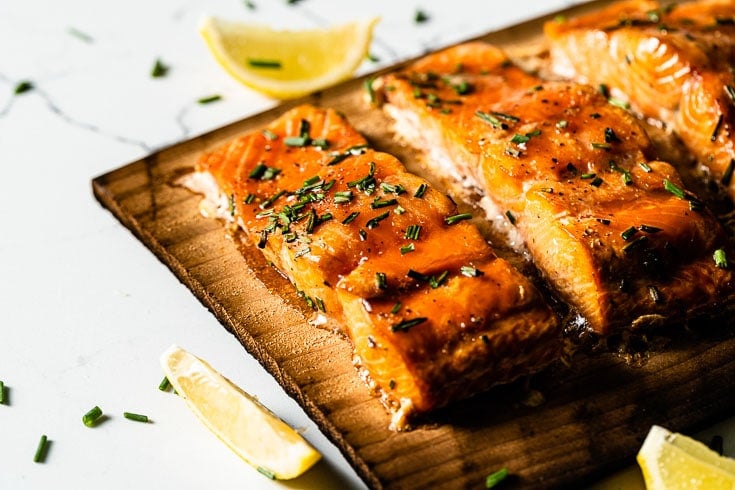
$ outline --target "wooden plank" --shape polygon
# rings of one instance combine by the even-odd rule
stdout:
[[[579,357],[568,366],[554,365],[525,384],[517,383],[498,388],[435,413],[414,431],[397,433],[387,430],[389,417],[377,399],[371,396],[351,364],[351,347],[346,339],[308,324],[309,314],[289,283],[267,265],[259,252],[226,235],[220,223],[201,217],[197,209],[200,198],[175,185],[177,177],[191,169],[200,154],[245,131],[261,127],[301,101],[337,108],[379,148],[403,158],[409,168],[435,181],[412,152],[393,139],[381,111],[366,109],[361,80],[355,80],[299,101],[295,101],[164,150],[94,179],[93,188],[96,198],[130,229],[194,294],[299,403],[344,454],[368,485],[374,488],[481,488],[487,473],[506,466],[513,474],[506,488],[536,488],[583,484],[631,460],[652,423],[663,424],[674,430],[693,430],[733,412],[735,395],[729,384],[735,372],[735,341],[726,322],[713,320],[695,333],[677,335],[640,366],[629,365],[613,354]],[[482,37],[517,54],[538,51],[541,19]],[[546,398],[538,407],[525,403],[530,389]],[[598,2],[575,10],[589,9],[602,4]]]

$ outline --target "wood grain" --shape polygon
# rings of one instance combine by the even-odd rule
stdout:
[[[308,313],[288,282],[269,267],[259,253],[225,233],[221,223],[201,217],[198,210],[199,197],[173,184],[178,176],[191,169],[200,154],[245,131],[263,126],[291,107],[304,101],[338,109],[380,149],[397,154],[416,172],[426,173],[415,154],[395,141],[380,110],[370,110],[363,101],[362,80],[355,80],[299,101],[295,101],[164,150],[94,179],[94,196],[126,226],[192,291],[302,406],[372,488],[482,488],[487,474],[506,466],[512,475],[505,488],[537,488],[581,485],[631,461],[652,423],[676,430],[692,431],[733,412],[735,395],[730,382],[735,374],[735,340],[729,333],[728,321],[709,320],[694,330],[675,333],[639,367],[627,363],[613,354],[579,356],[570,366],[555,365],[528,381],[498,388],[435,413],[414,431],[397,433],[387,430],[389,417],[377,399],[370,394],[353,369],[349,341],[307,323]],[[482,37],[519,55],[539,49],[541,19]],[[539,406],[527,403],[529,393],[546,399]]]

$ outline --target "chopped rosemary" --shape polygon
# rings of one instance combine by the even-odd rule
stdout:
[[[451,216],[445,217],[445,220],[444,220],[447,225],[452,225],[464,220],[472,219],[472,215],[469,213],[461,213]]]
[[[410,244],[400,247],[400,251],[401,255],[404,255],[411,252],[415,251],[415,247],[414,243],[408,243]]]
[[[396,302],[393,306],[390,311],[391,314],[395,314],[399,312],[402,306],[402,303],[398,302]]]
[[[14,90],[14,94],[17,95],[33,90],[35,88],[33,83],[32,82],[27,80],[22,80],[24,81],[20,81],[15,87]]]
[[[273,141],[277,140],[279,136],[275,133],[267,129],[262,129],[262,133],[268,140]]]
[[[724,249],[718,249],[713,253],[713,257],[716,267],[724,269],[728,268],[728,259],[727,261],[726,253]]]
[[[276,476],[275,473],[261,466],[257,466],[257,471],[262,474],[268,478],[272,480],[276,480]]]
[[[603,83],[602,83],[598,85],[598,92],[605,97],[609,97],[609,89],[607,85]]]
[[[485,486],[486,489],[490,489],[495,487],[499,484],[506,479],[509,473],[506,467],[492,473],[486,477]]]
[[[312,209],[310,209],[307,215],[307,221],[305,229],[306,233],[312,233],[314,228],[318,223],[318,219],[315,211],[312,207]]]
[[[341,223],[345,225],[349,224],[350,223],[355,220],[360,213],[358,212],[353,212],[345,218]]]
[[[425,322],[429,319],[425,317],[419,317],[408,320],[404,320],[398,323],[391,326],[391,332],[403,331],[403,332],[407,331],[411,328]]]
[[[156,59],[153,67],[151,71],[151,77],[156,78],[164,77],[167,73],[169,69],[169,66],[165,65],[160,59]]]
[[[632,226],[631,227],[627,229],[621,233],[621,238],[622,236],[623,240],[627,241],[633,237],[638,231],[637,227]]]
[[[721,184],[724,186],[729,186],[732,180],[734,169],[735,171],[735,159],[731,159],[721,179]]]
[[[348,182],[347,185],[349,187],[355,187],[359,190],[365,192],[366,194],[370,194],[374,191],[376,182],[374,177],[375,169],[375,163],[370,161],[369,171],[368,175],[356,180]]]
[[[512,212],[509,210],[508,209],[505,213],[505,215],[508,219],[511,224],[514,225],[516,224],[516,219]]]
[[[478,269],[472,266],[461,266],[460,269],[461,274],[467,277],[478,277],[483,275],[484,273]]]
[[[85,426],[90,427],[94,427],[99,419],[102,415],[102,411],[99,406],[95,406],[83,415],[82,420]]]
[[[379,222],[389,217],[390,213],[391,212],[387,211],[383,213],[373,218],[372,218],[366,222],[366,226],[368,229],[372,229],[377,227],[379,226]]]
[[[414,197],[418,198],[422,198],[429,186],[425,183],[421,183],[414,194]]]
[[[46,454],[48,444],[48,440],[47,435],[43,434],[40,439],[33,459],[34,462],[39,463],[44,462]]]
[[[254,59],[250,58],[252,59],[248,59],[248,65],[253,68],[272,69],[281,69],[282,65],[281,61],[277,60],[258,59]]]
[[[417,225],[411,224],[413,225],[408,225],[405,232],[405,238],[411,240],[417,240],[419,239],[422,227],[421,225]]]
[[[197,100],[198,103],[203,105],[206,104],[212,103],[218,101],[222,99],[222,96],[218,94],[213,94],[213,95],[202,97]]]
[[[170,382],[166,376],[164,376],[164,377],[159,384],[158,389],[161,391],[168,391],[171,386]]]
[[[143,415],[135,413],[128,412],[124,412],[123,414],[125,418],[135,421],[140,422],[149,422],[149,418],[145,415]]]

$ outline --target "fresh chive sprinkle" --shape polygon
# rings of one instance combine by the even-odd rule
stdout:
[[[400,247],[400,251],[401,255],[405,255],[406,254],[414,251],[415,247],[414,243],[408,243],[410,244]]]
[[[406,275],[408,277],[421,282],[428,282],[430,279],[430,277],[424,274],[418,272],[412,269],[409,269]]]
[[[591,145],[593,149],[598,149],[609,150],[611,149],[611,145],[609,143],[605,143],[593,142]]]
[[[14,90],[14,94],[17,95],[33,90],[35,88],[33,83],[32,82],[27,80],[22,80],[24,81],[20,81],[15,87]]]
[[[364,231],[366,230],[360,229],[359,228],[358,233],[359,237],[361,241],[366,241],[367,239],[367,232]]]
[[[464,220],[472,219],[472,215],[469,213],[461,213],[455,215],[446,217],[444,222],[448,225],[452,225]]]
[[[390,193],[398,195],[405,193],[405,189],[399,184],[392,184],[385,182],[380,184],[381,190],[385,193]]]
[[[414,194],[414,197],[418,198],[422,198],[429,186],[425,183],[421,183]]]
[[[387,277],[385,273],[381,272],[376,272],[375,275],[375,279],[376,285],[379,289],[383,290],[387,289]]]
[[[280,190],[280,191],[264,201],[259,205],[260,209],[264,209],[268,208],[277,200],[285,194],[286,194],[286,190]]]
[[[381,200],[377,198],[371,202],[371,208],[373,209],[377,209],[381,208],[395,205],[399,202],[394,198],[386,200]]]
[[[506,113],[496,112],[492,112],[491,114],[496,117],[507,121],[517,123],[515,122],[520,122],[520,118],[517,117]]]
[[[87,43],[93,43],[94,39],[88,34],[78,29],[73,27],[69,27],[67,32],[78,39]]]
[[[732,104],[735,104],[735,87],[732,86],[726,83],[725,87],[725,91],[728,96],[729,99]]]
[[[609,97],[609,89],[607,85],[602,83],[598,85],[598,92],[605,97]]]
[[[0,381],[0,405],[4,404],[6,403],[5,396],[5,386],[3,381]]]
[[[413,240],[418,240],[422,229],[422,225],[408,225],[406,229],[405,236],[406,239]]]
[[[516,219],[512,212],[509,210],[508,209],[505,213],[505,215],[508,219],[511,224],[514,225],[516,224]]]
[[[529,141],[530,137],[528,136],[516,133],[511,139],[511,143],[518,144],[523,144]]]
[[[234,194],[230,194],[228,201],[229,211],[230,216],[234,217],[236,211]]]
[[[282,63],[278,60],[253,59],[248,59],[248,65],[254,68],[274,69],[278,69],[282,68]]]
[[[347,203],[351,201],[351,200],[353,196],[351,189],[346,191],[340,191],[335,193],[334,196],[333,200],[335,204]]]
[[[43,434],[40,439],[33,459],[34,462],[39,463],[44,461],[46,455],[46,451],[48,444],[48,440],[47,435]]]
[[[166,65],[159,59],[157,58],[151,71],[151,77],[156,78],[164,77],[167,73],[170,67]]]
[[[367,221],[366,226],[368,229],[372,229],[377,227],[378,225],[379,227],[379,222],[389,217],[390,213],[391,212],[387,211]]]
[[[457,95],[465,95],[471,92],[472,91],[472,87],[468,82],[463,80],[459,83],[455,84],[451,84],[453,89]]]
[[[202,105],[212,103],[218,101],[222,99],[222,96],[218,94],[214,94],[212,95],[203,97],[198,99],[197,102]]]
[[[128,412],[124,412],[123,414],[125,418],[135,421],[139,422],[143,422],[145,423],[149,422],[149,418],[145,415]]]
[[[663,230],[660,228],[648,225],[643,224],[638,228],[645,233],[654,234],[659,232]]]
[[[630,103],[624,100],[617,98],[613,97],[609,97],[608,99],[608,103],[614,106],[618,107],[622,109],[630,109]]]
[[[171,386],[170,382],[167,377],[164,376],[164,377],[159,384],[158,389],[161,391],[168,391]]]
[[[350,223],[355,220],[360,213],[358,212],[353,212],[345,218],[342,222],[342,224],[346,225]]]
[[[596,218],[597,221],[606,226],[611,224],[611,220],[604,218]]]
[[[724,119],[723,115],[721,113],[720,115],[717,122],[710,139],[711,139],[712,142],[716,142],[717,136],[722,126]]]
[[[429,282],[430,286],[434,289],[438,288],[444,282],[448,276],[449,271],[443,271],[439,276],[435,277],[432,276],[429,280]]]
[[[621,238],[622,236],[623,240],[627,241],[635,235],[638,231],[637,227],[632,226],[631,227],[627,229],[621,233]]]
[[[261,466],[257,466],[257,471],[262,474],[268,478],[272,480],[276,480],[276,477],[275,473]]]
[[[639,164],[638,164],[646,173],[650,173],[652,172],[652,168],[645,162],[639,162]]]
[[[667,179],[663,180],[665,190],[666,190],[677,197],[681,199],[685,199],[685,194],[683,190],[675,184]]]
[[[307,223],[305,229],[306,233],[312,233],[314,228],[317,224],[318,220],[315,210],[313,208],[309,210],[307,217]]]
[[[268,140],[273,141],[277,140],[279,136],[275,133],[267,129],[262,129],[262,133]]]
[[[420,24],[427,22],[430,18],[428,14],[419,8],[415,13],[414,20],[415,23]]]
[[[394,304],[390,311],[391,314],[395,314],[399,312],[402,306],[402,303],[398,302]]]
[[[376,55],[374,53],[368,52],[366,56],[366,59],[371,62],[376,63],[380,61],[380,58]]]
[[[425,317],[419,317],[408,320],[404,320],[398,323],[391,326],[391,332],[403,331],[403,332],[407,331],[411,328],[425,322],[429,319]]]
[[[735,170],[735,159],[731,159],[721,179],[722,186],[729,186],[732,180],[733,174]]]
[[[724,269],[728,268],[728,261],[724,249],[718,249],[713,253],[713,257],[716,267]]]
[[[596,173],[585,173],[579,176],[581,177],[579,178],[587,180],[588,179],[593,179],[597,176]]]
[[[651,284],[648,288],[649,295],[653,301],[653,302],[657,304],[662,302],[662,296],[660,292],[656,286]]]
[[[82,420],[85,426],[90,427],[94,427],[99,419],[102,415],[102,411],[99,406],[95,406],[83,415]]]
[[[475,112],[475,115],[484,121],[490,124],[493,128],[498,129],[507,129],[508,125],[500,121],[495,115],[484,112],[479,110]]]
[[[363,81],[363,86],[365,90],[368,95],[369,101],[371,104],[375,104],[377,100],[375,90],[373,86],[374,78],[368,77]]]
[[[603,179],[598,176],[596,176],[590,183],[590,185],[597,187],[600,187],[604,181],[603,180]]]
[[[509,473],[506,467],[492,473],[486,477],[485,486],[486,489],[490,489],[495,487],[499,484],[506,479]]]
[[[322,312],[326,312],[326,309],[323,300],[320,298],[315,296],[314,299],[314,303],[316,304],[316,308],[320,311]]]
[[[394,389],[396,385],[396,381],[394,379],[390,379],[389,382],[389,389],[393,390]]]
[[[461,274],[467,277],[478,277],[484,274],[483,273],[483,272],[476,268],[472,266],[462,266],[460,269]]]
[[[264,229],[264,230],[261,231],[258,243],[257,242],[257,247],[260,249],[264,249],[267,242],[268,236],[268,231]]]
[[[284,139],[284,143],[288,146],[293,147],[306,147],[309,142],[309,138],[301,136],[296,136],[292,137],[288,137]]]

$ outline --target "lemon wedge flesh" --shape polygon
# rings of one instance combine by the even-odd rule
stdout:
[[[321,455],[293,429],[250,395],[240,389],[216,371],[210,365],[175,344],[161,355],[161,364],[164,372],[172,386],[204,424],[239,456],[266,476],[276,479],[290,479],[301,475],[318,461]]]
[[[681,434],[671,432],[659,426],[653,426],[636,457],[641,468],[647,489],[653,490],[665,489],[669,490],[724,489],[735,489],[735,460],[721,456],[702,443]]]
[[[337,25],[326,29],[302,30],[275,30],[263,25],[238,22],[207,16],[201,23],[200,32],[213,56],[225,70],[242,83],[269,96],[280,99],[288,99],[302,96],[327,87],[349,78],[368,54],[374,27],[379,18],[374,18]]]

